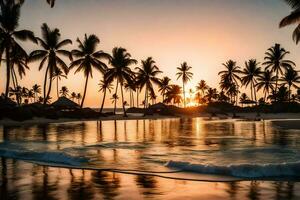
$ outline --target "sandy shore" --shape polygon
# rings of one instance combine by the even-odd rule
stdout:
[[[185,116],[187,115],[175,116],[170,116],[154,115],[146,116],[135,114],[128,114],[128,117],[125,117],[121,114],[105,117],[101,117],[97,119],[73,119],[65,118],[57,119],[35,118],[31,120],[21,121],[21,122],[8,119],[4,119],[0,120],[0,125],[15,126],[27,125],[34,124],[38,124],[61,123],[67,122],[86,121],[95,121],[97,120],[101,121],[120,120],[144,120],[148,119],[152,120],[161,119],[176,118],[180,118],[193,117],[191,118],[200,117],[211,117],[211,115],[207,113],[200,113],[202,114],[193,115]],[[284,126],[292,127],[297,126],[300,121],[300,113],[282,113],[274,114],[266,113],[261,113],[260,116],[257,116],[257,113],[236,113],[236,119],[253,120],[263,119],[264,120],[269,120],[294,119],[294,121],[286,122]],[[233,115],[229,114],[227,115],[218,115],[215,117],[219,117],[222,119],[231,119]],[[300,129],[300,122],[299,124]]]

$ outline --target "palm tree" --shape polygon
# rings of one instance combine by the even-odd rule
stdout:
[[[290,103],[291,89],[292,87],[299,88],[297,85],[297,82],[299,85],[300,81],[300,75],[299,77],[298,72],[291,68],[289,69],[285,72],[283,76],[283,77],[279,80],[283,82],[283,84],[287,84],[288,86],[288,99]]]
[[[110,59],[110,56],[102,51],[98,51],[96,50],[97,46],[100,42],[99,38],[95,35],[91,35],[87,36],[86,33],[83,42],[78,38],[77,39],[78,44],[78,49],[74,50],[72,50],[72,55],[78,60],[73,61],[70,66],[69,69],[74,69],[72,68],[77,67],[75,73],[82,71],[83,71],[84,75],[86,79],[85,84],[83,96],[81,103],[81,109],[83,106],[86,95],[87,88],[89,77],[93,77],[92,73],[92,69],[94,68],[104,74],[107,68],[107,65],[103,62],[100,60],[105,59]]]
[[[177,104],[179,105],[182,101],[182,96],[181,98],[182,91],[181,87],[178,85],[170,85],[170,87],[166,94],[166,97],[165,101],[166,103],[170,103],[173,102],[173,104]]]
[[[256,83],[257,91],[263,89],[264,95],[264,102],[266,102],[266,98],[269,94],[270,90],[274,90],[274,84],[276,80],[276,78],[271,71],[267,70],[266,70],[260,74],[257,78],[257,85]]]
[[[177,67],[177,70],[180,71],[176,73],[177,77],[177,81],[180,78],[182,78],[183,86],[183,91],[184,103],[184,107],[186,107],[185,90],[185,84],[192,78],[193,74],[192,72],[188,72],[193,68],[189,66],[188,66],[186,62],[182,63],[180,67]]]
[[[206,96],[205,96],[207,99],[209,103],[210,103],[217,99],[218,95],[217,89],[213,88],[209,88],[207,91]]]
[[[169,84],[171,80],[170,78],[165,76],[165,78],[164,76],[161,80],[160,78],[158,85],[159,85],[159,92],[161,92],[163,99],[162,98],[163,103],[165,101],[165,97],[166,93],[170,88],[170,85]]]
[[[37,95],[41,93],[41,86],[37,84],[36,84],[32,86],[32,90],[34,94],[34,102],[36,102]]]
[[[119,47],[115,47],[112,51],[112,57],[110,61],[112,68],[109,68],[106,74],[107,80],[107,81],[111,82],[116,79],[117,81],[115,92],[115,95],[117,95],[118,89],[118,85],[120,84],[122,102],[123,112],[124,112],[124,116],[127,116],[126,113],[125,109],[123,91],[123,87],[125,82],[129,83],[133,80],[134,76],[133,73],[130,68],[130,65],[135,64],[138,62],[134,59],[132,59],[130,54],[128,53],[126,49]],[[114,115],[116,111],[116,107],[117,99],[115,99],[114,104]]]
[[[112,103],[115,103],[119,98],[117,94],[113,94],[111,98],[110,98],[112,101]],[[124,104],[124,103],[123,102],[123,104]]]
[[[242,105],[243,108],[243,104],[248,100],[249,100],[249,99],[246,93],[242,93],[239,100],[240,100],[240,102]]]
[[[251,100],[256,101],[256,88],[255,90],[256,82],[256,77],[258,77],[261,73],[261,68],[257,66],[260,64],[254,59],[251,59],[247,62],[245,62],[245,67],[241,73],[243,74],[243,76],[241,80],[243,85],[246,87],[250,84],[251,92]]]
[[[204,96],[205,92],[209,87],[206,82],[205,80],[199,80],[201,81],[197,84],[196,89],[197,91],[201,92],[203,98]]]
[[[236,62],[232,60],[228,60],[226,63],[222,63],[222,64],[226,69],[222,71],[219,72],[218,75],[221,75],[221,80],[220,85],[222,90],[226,90],[228,92],[229,89],[232,84],[235,84],[237,88],[237,90],[239,90],[239,86],[238,81],[240,81],[241,80],[239,74],[241,73],[240,68],[241,67],[237,66]],[[238,93],[236,96],[236,104],[238,101]]]
[[[78,92],[76,98],[78,102],[79,105],[80,103],[81,98],[82,100],[82,95],[79,93]]]
[[[275,44],[273,47],[269,48],[265,54],[266,55],[264,59],[266,61],[262,64],[265,65],[266,65],[266,70],[269,69],[273,72],[275,72],[276,79],[275,86],[275,93],[277,93],[278,84],[279,76],[283,74],[283,69],[287,70],[285,69],[291,68],[296,65],[295,64],[295,63],[289,60],[286,60],[284,59],[287,54],[289,54],[290,53],[283,48],[282,48],[280,44]]]
[[[60,56],[65,56],[71,59],[71,55],[69,51],[62,49],[65,45],[72,44],[71,40],[67,39],[60,41],[60,34],[59,29],[50,29],[47,24],[44,23],[41,28],[42,38],[37,38],[38,41],[42,48],[42,49],[31,52],[30,57],[30,61],[34,61],[41,60],[39,67],[39,71],[43,68],[46,62],[47,62],[46,66],[46,70],[44,80],[44,84],[43,88],[44,94],[43,93],[44,99],[44,104],[46,104],[51,91],[53,77],[58,70],[62,70],[67,75],[69,70],[67,65]],[[46,89],[47,85],[47,80],[49,80],[48,90]],[[47,77],[49,73],[49,78]]]
[[[108,90],[110,94],[113,87],[112,84],[112,82],[108,82],[106,78],[105,79],[105,75],[98,85],[100,86],[99,92],[103,92],[104,94],[103,93],[103,98],[102,103],[100,108],[100,112],[101,114],[104,106],[106,95],[107,90]]]
[[[12,66],[11,69],[12,80],[13,82],[14,87],[18,86],[18,80],[16,72],[17,71],[20,78],[22,79],[26,74],[25,70],[30,68],[29,67],[27,64],[27,60],[28,58],[27,54],[25,54],[17,48],[14,48],[11,52],[11,58],[10,62]]]
[[[77,100],[77,94],[74,92],[72,92],[71,95],[71,99],[73,102],[76,98]]]
[[[228,60],[226,63],[222,63],[222,65],[227,69],[225,70],[221,71],[217,74],[225,77],[228,79],[228,80],[237,84],[238,84],[238,80],[240,80],[240,78],[239,74],[241,73],[240,68],[240,67],[236,65],[236,62],[232,60]]]
[[[34,97],[34,93],[32,89],[28,90],[27,96],[29,99],[32,104],[32,100]]]
[[[134,78],[130,83],[126,82],[124,83],[124,87],[126,91],[129,91],[130,97],[130,107],[134,107],[134,92],[136,92],[136,84],[137,84]]]
[[[12,51],[17,49],[17,52],[22,55],[27,55],[26,51],[22,47],[17,41],[18,40],[23,41],[30,40],[36,43],[36,40],[32,31],[26,30],[16,30],[19,24],[20,12],[21,4],[13,1],[0,1],[0,10],[1,8],[0,17],[0,54],[0,58],[2,58],[2,55],[5,51],[6,61],[6,77],[5,98],[8,98],[10,84],[11,70],[12,66],[11,61],[11,55]]]
[[[156,76],[161,73],[162,73],[159,69],[155,64],[155,61],[151,58],[153,57],[149,57],[145,60],[144,60],[141,61],[142,65],[143,66],[135,68],[138,70],[137,75],[137,84],[140,85],[140,89],[141,91],[144,87],[145,89],[145,97],[144,101],[145,101],[144,108],[145,110],[147,106],[149,102],[148,103],[148,98],[149,94],[153,97],[155,96],[154,87],[153,89],[153,84],[159,84],[159,80]]]
[[[57,98],[59,98],[59,82],[61,79],[62,78],[67,78],[67,76],[58,68],[57,68],[54,73],[53,77],[53,81],[55,78],[57,82],[56,81]]]
[[[63,97],[67,97],[69,95],[69,91],[67,87],[65,86],[63,86],[59,92]]]
[[[299,24],[300,18],[300,1],[298,0],[285,0],[286,3],[290,5],[293,10],[289,15],[282,19],[279,25],[280,28],[290,25],[296,24],[297,26],[293,33],[292,38],[296,43],[297,45],[300,40],[300,22]]]

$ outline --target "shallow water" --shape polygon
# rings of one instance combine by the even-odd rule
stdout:
[[[275,195],[280,199],[300,199],[299,185],[300,175],[300,130],[284,130],[277,127],[270,121],[252,122],[229,120],[207,120],[200,118],[183,119],[144,120],[110,121],[97,122],[93,121],[43,125],[31,125],[16,127],[0,127],[0,154],[2,158],[1,195],[17,199],[27,195],[30,200],[40,196],[54,199],[59,198],[76,198],[76,195],[92,195],[93,198],[120,199],[131,197],[137,199],[144,197],[167,199],[182,198],[187,197],[196,199],[199,197],[211,199],[241,197],[251,199],[258,197],[265,199],[274,199]],[[37,165],[37,163],[47,165],[73,168],[72,170]],[[85,169],[115,170],[114,172],[108,171],[82,170]],[[203,180],[216,182],[199,182]],[[188,180],[200,180],[197,182]],[[243,182],[233,182],[238,180]],[[221,181],[231,181],[225,183]]]

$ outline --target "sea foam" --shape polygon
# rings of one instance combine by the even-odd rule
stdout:
[[[291,176],[296,177],[300,177],[300,161],[296,162],[287,163],[271,164],[236,164],[220,166],[216,165],[204,164],[196,164],[185,162],[170,161],[165,165],[168,167],[178,169],[183,171],[207,174],[225,175],[230,176],[245,178],[256,178],[279,177],[287,177]]]

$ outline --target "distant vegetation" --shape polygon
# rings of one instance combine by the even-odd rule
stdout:
[[[220,76],[219,89],[208,86],[205,80],[200,80],[196,87],[187,91],[185,86],[193,77],[192,68],[186,61],[178,65],[176,75],[182,82],[182,86],[174,84],[171,79],[162,73],[152,56],[138,62],[124,47],[114,47],[111,52],[105,52],[99,49],[100,40],[95,34],[80,36],[76,41],[77,48],[68,52],[65,47],[74,43],[69,39],[62,37],[59,28],[50,28],[46,23],[41,26],[41,36],[37,37],[31,30],[24,30],[19,28],[20,11],[24,1],[10,0],[0,0],[0,46],[1,66],[6,68],[6,81],[5,90],[0,97],[6,101],[10,99],[21,105],[35,103],[48,104],[60,97],[66,97],[79,104],[83,108],[87,92],[89,78],[100,78],[99,91],[103,96],[102,100],[98,105],[102,113],[105,100],[109,92],[116,111],[117,102],[121,100],[125,117],[126,115],[126,106],[137,107],[141,106],[145,109],[151,105],[157,103],[157,98],[160,94],[162,102],[169,105],[185,106],[197,106],[218,103],[223,103],[234,106],[242,106],[249,105],[253,106],[264,105],[269,105],[282,102],[290,103],[300,102],[300,90],[297,90],[300,82],[300,77],[295,68],[296,64],[288,58],[290,52],[285,49],[279,44],[275,44],[266,50],[264,60],[260,62],[254,58],[247,61],[242,65],[230,59],[222,64],[224,69],[217,74]],[[18,80],[25,76],[32,62],[39,62],[39,70],[45,69],[43,86],[36,84],[30,88],[22,87]],[[298,25],[293,34],[293,38],[297,44],[300,39],[300,4],[298,0],[286,0],[294,11],[280,22],[280,27],[292,24]],[[60,80],[67,77],[71,69],[75,73],[82,73],[85,79],[84,88],[82,88],[82,95],[77,91],[71,91],[65,86],[59,87]],[[29,53],[24,50],[21,41],[37,43],[36,50]],[[56,98],[50,96],[54,80],[56,84]],[[99,71],[103,77],[93,77],[93,70]],[[241,93],[241,88],[250,88],[250,94]],[[125,100],[125,92],[129,92],[129,100]],[[46,1],[53,7],[55,1]],[[156,92],[154,85],[158,88]]]

